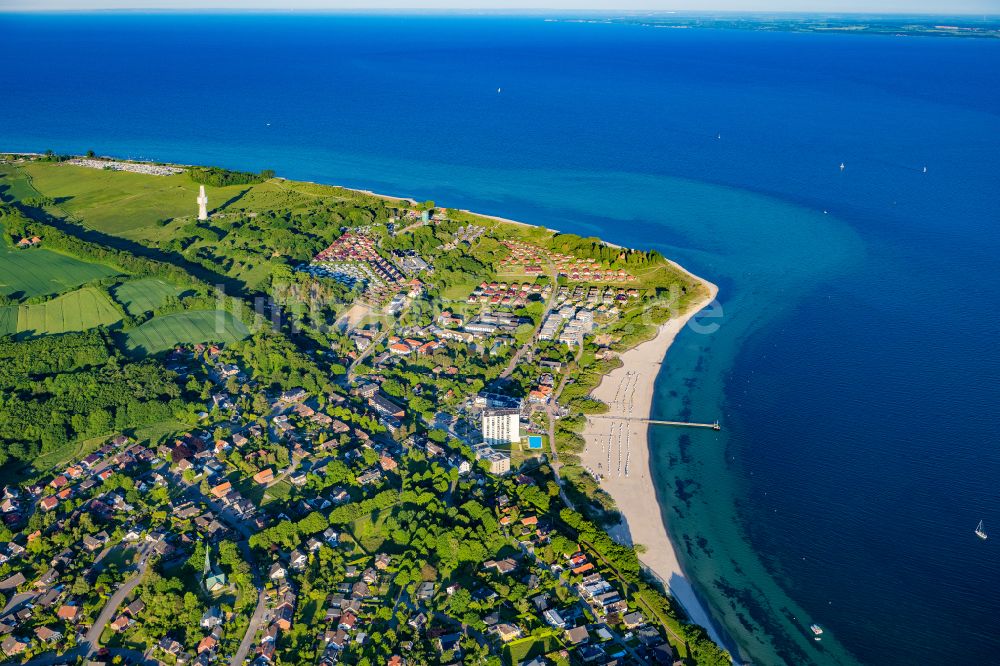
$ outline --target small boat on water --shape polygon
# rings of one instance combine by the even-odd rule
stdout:
[[[844,171],[846,167],[845,163],[842,162],[839,167],[841,171]]]
[[[819,641],[821,640],[820,636],[825,632],[819,625],[814,623],[810,625],[810,629],[814,635],[814,640]]]
[[[988,536],[984,529],[983,521],[981,520],[975,530],[975,533],[980,539],[985,540],[989,537]]]

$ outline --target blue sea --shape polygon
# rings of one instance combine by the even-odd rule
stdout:
[[[249,169],[272,168],[285,177],[362,187],[524,220],[632,246],[658,249],[720,286],[721,324],[712,335],[683,331],[658,378],[654,414],[722,422],[722,433],[656,430],[651,443],[663,512],[687,573],[743,660],[759,664],[983,664],[1000,662],[1000,313],[1000,42],[989,40],[664,29],[507,16],[73,14],[0,16],[5,54],[0,150],[84,151]],[[998,536],[983,543],[972,532],[981,518]],[[807,626],[816,621],[826,629],[822,643],[813,641]]]

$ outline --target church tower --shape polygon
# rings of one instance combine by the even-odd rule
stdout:
[[[204,185],[201,185],[199,194],[197,201],[199,208],[198,220],[203,221],[208,219],[207,207],[208,199],[205,190]]]

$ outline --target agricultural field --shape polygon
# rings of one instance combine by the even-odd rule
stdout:
[[[231,342],[242,339],[250,334],[245,325],[231,314],[220,310],[205,310],[184,312],[156,317],[136,328],[127,332],[124,337],[124,345],[128,353],[134,356],[154,354],[168,350],[179,344],[189,344],[213,342]]]
[[[157,223],[162,220],[183,216],[194,217],[197,211],[196,199],[199,187],[186,173],[169,176],[161,176],[101,170],[61,163],[33,162],[22,167],[31,177],[34,188],[44,195],[56,200],[58,207],[73,217],[83,221],[86,226],[101,232],[134,240],[157,239],[161,230]],[[205,186],[211,210],[242,194],[249,186],[244,185],[219,188]]]
[[[129,315],[136,315],[155,310],[164,304],[170,296],[180,296],[183,290],[176,286],[154,278],[146,278],[127,282],[115,288],[113,294],[116,300],[124,306]]]
[[[11,335],[17,332],[17,320],[18,306],[6,306],[0,308],[0,336]]]
[[[14,165],[4,164],[0,166],[0,202],[8,203],[10,202],[38,196],[38,192],[34,190],[27,178]]]
[[[19,249],[0,244],[0,293],[18,300],[44,295],[62,293],[92,280],[116,275],[118,271],[103,265],[84,261],[42,248]]]
[[[0,310],[0,334],[16,334],[39,335],[63,333],[73,331],[81,331],[100,326],[114,324],[122,319],[122,313],[104,292],[94,288],[86,287],[65,294],[40,304],[12,306],[8,306]]]

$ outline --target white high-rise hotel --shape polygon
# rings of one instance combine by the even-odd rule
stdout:
[[[520,410],[515,408],[488,408],[482,412],[482,427],[483,441],[490,446],[502,445],[520,442],[520,431],[519,427],[520,417]]]

